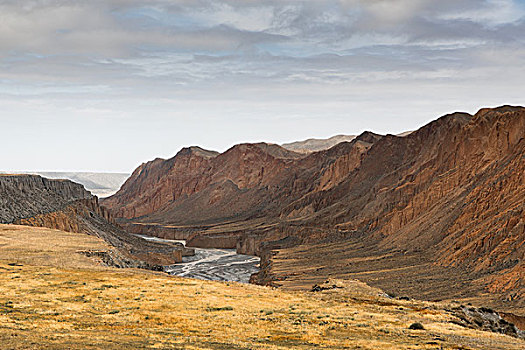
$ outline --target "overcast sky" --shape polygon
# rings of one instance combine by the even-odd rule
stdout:
[[[476,112],[480,107],[525,103],[525,0],[386,0],[292,1],[246,0],[213,1],[201,0],[0,0],[0,170],[70,170],[130,172],[142,162],[158,157],[172,157],[182,146],[197,145],[220,151],[240,142],[264,141],[278,143],[314,137],[327,137],[337,134],[358,134],[366,129],[381,133],[396,133],[417,128],[443,114],[454,111]]]

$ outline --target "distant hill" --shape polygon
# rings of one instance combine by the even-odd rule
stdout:
[[[131,174],[121,173],[107,173],[85,172],[36,172],[24,171],[19,173],[39,175],[51,179],[66,179],[83,185],[89,191],[100,198],[111,196],[119,190],[121,186]]]
[[[301,153],[308,153],[320,151],[328,149],[334,146],[339,143],[344,142],[349,142],[356,138],[356,135],[338,135],[325,139],[317,139],[313,138],[305,140],[282,144],[281,146],[286,149],[296,152]]]
[[[326,150],[342,142],[349,142],[355,139],[358,135],[338,135],[325,139],[320,139],[312,138],[305,140],[282,144],[281,146],[286,149],[292,151],[305,154]],[[403,137],[409,135],[413,131],[406,131],[395,136]]]

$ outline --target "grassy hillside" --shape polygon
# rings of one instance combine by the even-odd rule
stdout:
[[[380,291],[357,281],[329,281],[329,289],[316,292],[294,292],[252,285],[193,280],[140,270],[120,270],[102,266],[96,259],[85,256],[81,251],[103,251],[109,248],[102,241],[85,235],[23,226],[0,225],[0,343],[4,349],[118,349],[122,348],[219,349],[426,349],[523,349],[525,342],[509,336],[466,328],[456,324],[458,320],[449,310],[455,305],[388,298]],[[413,330],[408,327],[415,322],[421,323],[425,330]]]

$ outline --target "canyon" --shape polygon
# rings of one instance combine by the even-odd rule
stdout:
[[[222,154],[190,146],[168,160],[158,159],[141,165],[114,196],[100,200],[76,182],[25,174],[0,174],[0,322],[0,343],[10,348],[132,347],[235,348],[282,349],[344,348],[358,346],[365,349],[424,348],[522,349],[525,335],[524,261],[525,135],[525,108],[507,106],[481,110],[475,114],[457,113],[446,115],[405,136],[383,135],[367,132],[318,152],[296,152],[271,143],[238,144]]]
[[[405,136],[381,135],[367,132],[325,150],[309,153],[294,152],[277,145],[262,143],[237,145],[222,153],[191,147],[183,149],[170,159],[156,159],[139,166],[116,194],[102,201],[114,215],[118,224],[129,231],[170,239],[186,239],[189,246],[223,248],[260,256],[262,270],[252,277],[252,282],[295,288],[310,288],[313,282],[332,277],[359,278],[392,293],[406,293],[413,297],[478,300],[500,309],[525,314],[525,287],[523,282],[525,245],[524,199],[525,195],[525,107],[502,106],[482,109],[475,114],[457,113],[446,115]],[[428,285],[424,294],[417,286]]]

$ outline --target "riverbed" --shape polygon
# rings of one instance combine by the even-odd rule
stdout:
[[[206,280],[229,281],[248,283],[251,275],[259,271],[260,258],[255,256],[237,254],[235,249],[219,249],[197,248],[189,247],[195,250],[195,256],[183,257],[183,262],[165,267],[164,271],[170,274],[179,276]],[[147,240],[163,242],[179,242],[185,244],[184,240],[168,240],[142,235],[136,235]]]

